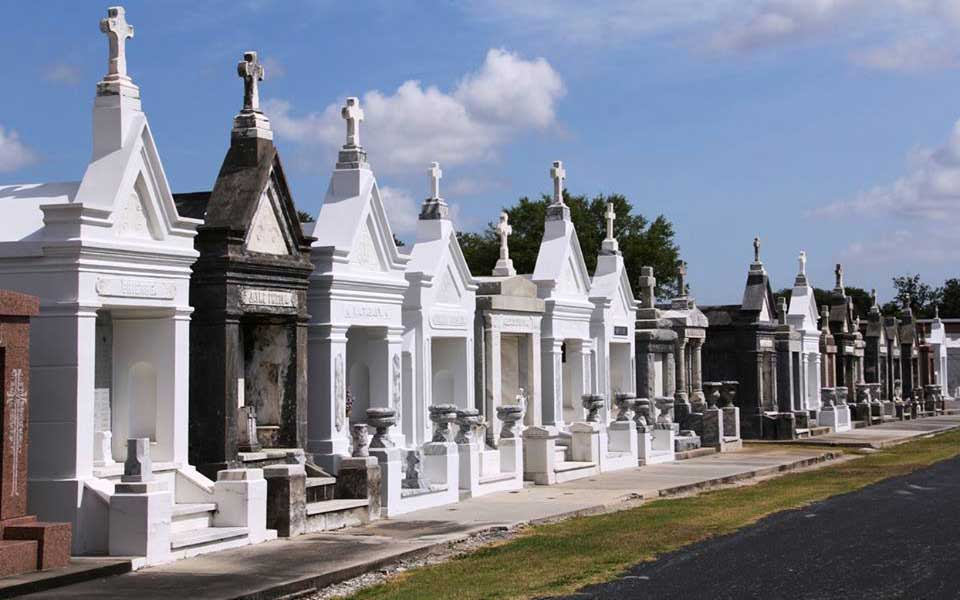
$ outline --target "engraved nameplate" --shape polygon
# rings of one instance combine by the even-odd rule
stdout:
[[[759,342],[760,349],[774,349],[774,344],[773,340],[765,339],[761,339]]]
[[[532,320],[528,317],[514,317],[506,316],[508,317],[503,317],[500,323],[501,328],[516,331],[532,331]]]
[[[619,336],[627,336],[628,334],[628,327],[626,326],[614,326],[614,335]]]
[[[169,300],[175,298],[176,287],[174,283],[162,281],[143,279],[113,278],[102,277],[97,279],[96,286],[97,293],[102,296],[162,299]]]
[[[445,311],[433,310],[430,315],[430,324],[435,328],[443,329],[464,328],[467,326],[467,317],[463,312],[457,311]]]
[[[295,292],[250,288],[241,288],[240,299],[241,303],[245,305],[290,308],[296,308],[297,303]]]
[[[359,304],[348,304],[343,307],[343,314],[346,319],[389,319],[391,315],[389,310],[385,307],[377,305]]]

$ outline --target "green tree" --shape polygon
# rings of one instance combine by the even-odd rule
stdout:
[[[300,223],[310,223],[315,221],[314,217],[310,213],[297,209],[297,216]]]
[[[935,312],[935,306],[941,302],[945,288],[933,287],[921,281],[919,274],[909,275],[894,277],[893,284],[896,291],[896,296],[894,301],[884,305],[884,312],[898,313],[905,304],[908,298],[912,309],[915,316],[923,318],[932,318]]]
[[[856,312],[862,319],[867,315],[873,303],[871,295],[868,291],[857,287],[849,286],[845,286],[845,291],[848,296],[852,298]],[[820,288],[814,287],[814,298],[818,307],[825,306],[831,306],[836,298],[833,290],[828,290]],[[787,299],[788,305],[792,294],[792,288],[784,288],[774,293],[775,300],[778,304],[781,296]]]
[[[956,278],[952,278],[945,281],[942,293],[940,315],[945,318],[960,318],[960,279]]]
[[[657,280],[657,295],[661,298],[669,298],[677,293],[676,282],[679,259],[679,249],[674,240],[673,224],[662,215],[650,221],[642,215],[633,212],[632,204],[621,194],[599,195],[589,200],[586,196],[571,196],[564,191],[565,202],[569,207],[588,271],[593,274],[606,230],[605,214],[607,202],[612,202],[617,216],[614,225],[614,233],[618,240],[634,293],[638,295],[638,280],[641,267],[652,266]],[[515,205],[506,209],[513,232],[509,239],[510,256],[518,273],[533,273],[542,237],[546,210],[552,199],[545,195],[536,201],[523,196]],[[477,275],[490,274],[499,256],[499,240],[494,223],[490,223],[483,232],[459,234],[460,244],[472,272]]]

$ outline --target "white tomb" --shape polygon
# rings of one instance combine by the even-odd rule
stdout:
[[[350,456],[349,425],[370,422],[369,409],[384,409],[394,413],[376,417],[384,432],[371,442],[370,454],[379,459],[381,470],[381,515],[389,516],[459,500],[459,467],[456,442],[451,439],[418,445],[418,436],[424,436],[423,414],[413,407],[413,355],[404,352],[403,304],[408,288],[406,269],[412,257],[398,252],[377,183],[359,139],[363,112],[356,97],[350,97],[341,111],[348,131],[313,231],[312,261],[315,267],[308,293],[311,320],[309,328],[308,447],[316,462],[332,473],[338,473],[343,459]],[[423,488],[403,487],[414,472],[423,472]],[[464,330],[470,331],[468,316]],[[402,398],[412,399],[406,407]]]
[[[581,397],[594,391],[594,345],[590,327],[594,306],[590,299],[591,281],[568,207],[564,203],[562,194],[565,171],[560,161],[555,161],[550,172],[554,186],[553,201],[547,209],[543,236],[536,263],[531,279],[537,286],[539,297],[545,301],[545,311],[541,326],[541,355],[542,381],[552,383],[542,390],[543,425],[563,430],[571,423],[584,420]]]
[[[424,203],[417,225],[416,241],[411,251],[405,277],[409,283],[403,305],[404,338],[402,360],[405,384],[402,396],[402,428],[408,442],[417,447],[430,440],[432,435],[428,407],[433,404],[452,404],[461,409],[474,408],[474,351],[473,328],[477,286],[460,248],[446,202],[439,197],[439,180],[442,175],[438,164],[434,162],[428,173],[431,183],[431,196]]]
[[[272,534],[265,529],[266,483],[260,470],[221,471],[216,483],[199,474],[188,462],[188,360],[190,316],[189,289],[191,266],[197,256],[192,243],[199,221],[179,217],[146,116],[141,109],[139,89],[126,73],[125,41],[134,35],[121,7],[113,7],[99,25],[110,41],[109,73],[98,83],[93,113],[93,156],[80,182],[0,186],[0,209],[6,217],[0,224],[0,287],[27,292],[41,297],[41,314],[32,321],[31,358],[33,393],[44,400],[31,409],[30,508],[44,520],[72,522],[74,554],[133,556],[136,567],[264,540]]]
[[[806,253],[802,251],[799,257],[799,271],[794,284],[786,319],[788,324],[800,333],[802,347],[799,365],[800,372],[795,375],[799,381],[800,397],[802,401],[802,409],[808,411],[819,411],[821,404],[820,396],[822,384],[821,379],[821,370],[820,341],[821,333],[818,323],[819,312],[814,295],[814,291],[806,276]]]
[[[945,326],[939,315],[939,305],[936,305],[934,318],[929,325],[929,333],[925,339],[931,350],[931,359],[933,367],[934,382],[941,387],[943,398],[948,399],[952,397],[949,390],[948,357],[948,350],[946,330]]]

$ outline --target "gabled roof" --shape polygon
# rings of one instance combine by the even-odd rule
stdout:
[[[741,305],[741,312],[752,315],[754,321],[761,322],[777,322],[773,292],[769,282],[769,278],[765,270],[750,268]]]
[[[476,291],[479,283],[473,278],[459,244],[456,234],[450,222],[445,220],[432,220],[418,222],[418,239],[413,246],[406,272],[412,286],[419,282],[430,282],[435,289],[436,301],[443,302],[450,299],[443,297],[443,288],[447,277],[456,279],[455,287],[467,291]]]
[[[637,302],[632,290],[627,271],[622,255],[616,254],[599,255],[595,273],[590,286],[590,299],[596,303],[600,301],[609,301],[612,306],[620,308],[623,313],[631,316],[635,314]]]
[[[540,246],[536,264],[531,278],[537,285],[542,298],[566,298],[587,300],[591,290],[591,283],[573,223],[566,219],[548,220],[545,224],[543,239]]]

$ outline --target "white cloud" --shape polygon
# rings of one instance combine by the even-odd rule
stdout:
[[[450,93],[435,86],[424,87],[419,81],[408,80],[390,94],[373,89],[363,94],[361,104],[366,117],[361,127],[361,141],[375,166],[387,172],[401,172],[424,167],[432,161],[438,161],[443,165],[455,165],[493,159],[499,146],[518,134],[532,130],[547,130],[556,125],[556,103],[565,93],[561,77],[544,58],[527,60],[503,49],[490,49],[480,69],[464,76]],[[292,104],[280,98],[265,102],[265,109],[279,137],[306,144],[320,144],[332,150],[343,144],[345,126],[340,116],[339,103],[329,105],[322,111],[296,117]]]
[[[404,190],[388,186],[380,186],[381,197],[393,232],[400,237],[409,235],[415,232],[419,213],[418,204],[410,194]]]
[[[43,75],[44,79],[50,82],[71,86],[79,84],[81,79],[81,73],[79,68],[74,65],[63,63],[56,63],[45,68]]]
[[[876,215],[891,214],[926,219],[950,219],[954,223],[960,211],[960,119],[954,125],[949,138],[944,145],[936,149],[920,148],[911,151],[908,157],[908,169],[904,176],[887,185],[879,186],[862,193],[853,199],[834,203],[813,211],[813,215],[831,217],[851,214]]]
[[[859,66],[872,69],[903,72],[917,72],[956,67],[958,63],[957,50],[949,47],[945,43],[923,38],[902,38],[890,44],[854,50],[850,56],[850,61]]]
[[[32,150],[20,141],[19,135],[16,131],[6,130],[0,125],[0,172],[9,172],[14,171],[35,161],[37,157]]]
[[[960,258],[960,247],[956,246],[954,233],[941,226],[934,225],[907,229],[900,229],[853,243],[840,252],[840,259],[845,263],[867,265],[881,267],[884,272],[891,272],[915,269],[920,265],[954,265]]]
[[[721,29],[711,36],[711,45],[717,49],[739,52],[745,52],[801,39],[807,36],[828,30],[843,19],[853,15],[855,10],[867,5],[868,0],[767,0],[759,3],[753,2],[754,6],[739,18],[734,17]]]

